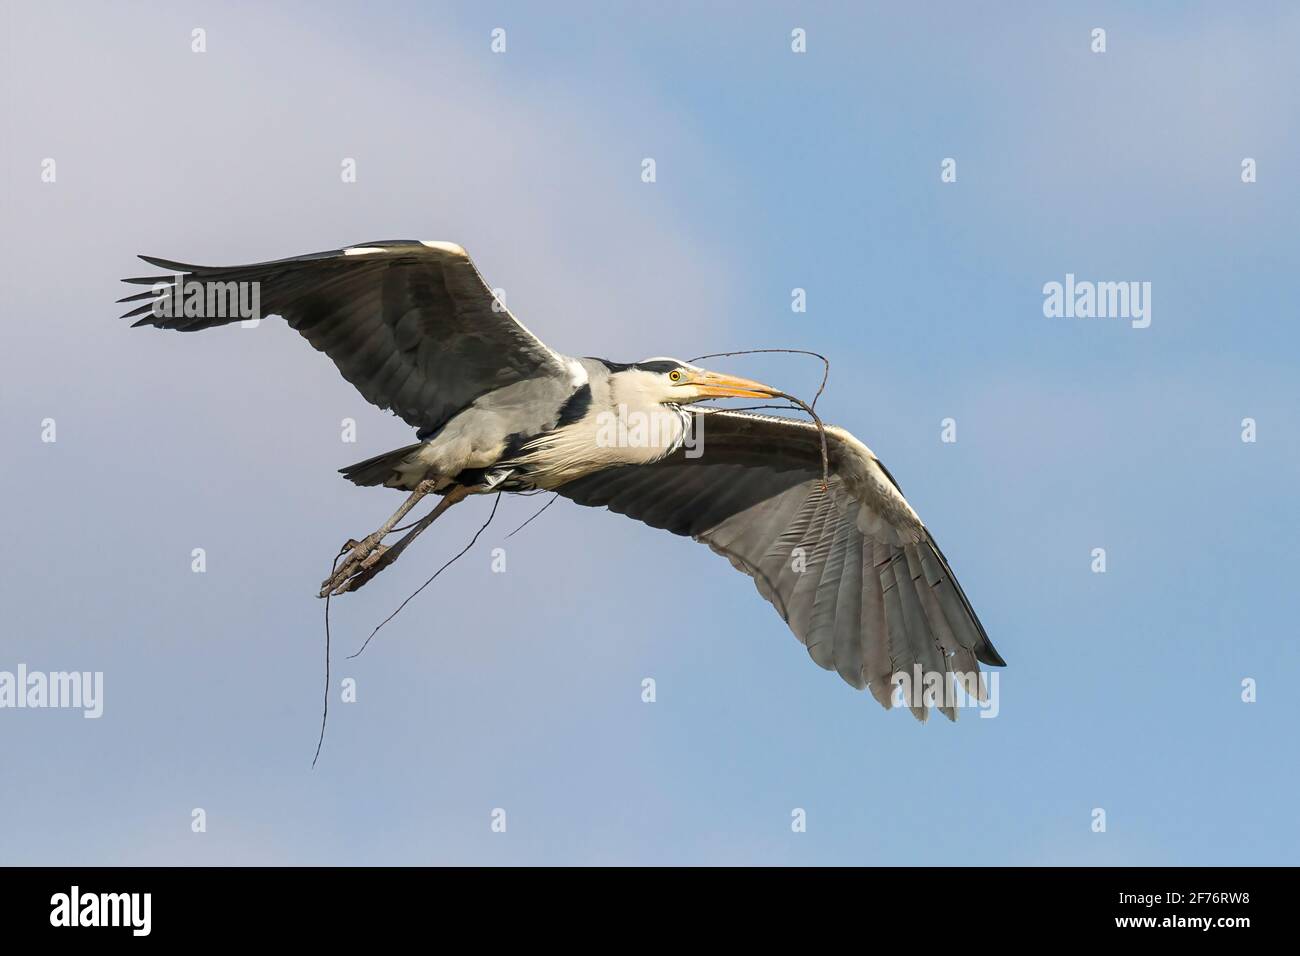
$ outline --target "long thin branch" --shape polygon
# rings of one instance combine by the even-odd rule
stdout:
[[[557,492],[537,511],[525,521],[508,534],[506,536],[507,539],[513,536],[524,528],[543,513],[546,510],[558,499],[559,493]]]
[[[830,365],[829,360],[823,355],[808,350],[780,348],[750,349],[701,355],[689,360],[693,363],[700,360],[717,357],[725,357],[749,354],[774,353],[802,354],[817,357],[823,362],[824,368],[823,378],[811,405],[789,394],[778,392],[775,396],[792,402],[808,413],[815,422],[819,435],[823,475],[822,482],[823,491],[828,490],[829,476],[829,459],[825,425],[815,411],[815,405],[825,389],[829,377]]]
[[[379,630],[400,613],[405,607],[410,602],[444,571],[472,548],[484,530],[488,527],[496,513],[499,505],[502,492],[498,492],[491,511],[487,519],[474,535],[466,546],[452,558],[443,565],[429,578],[400,604],[393,612],[378,625],[374,629],[356,652],[347,657],[352,660],[362,653]]]
[[[829,488],[829,458],[825,426],[821,419],[811,406],[806,404],[800,399],[785,393],[777,393],[777,397],[783,398],[796,404],[808,413],[814,421],[819,433],[821,458],[823,471],[822,486],[823,492]]]
[[[328,705],[330,693],[330,650],[331,646],[330,623],[330,595],[327,594],[325,604],[325,683],[321,729],[315,754],[312,763],[313,770],[316,765],[323,743],[328,713]],[[339,561],[349,549],[346,544],[338,553],[332,563],[331,578],[335,572]]]
[[[821,360],[824,366],[823,378],[811,404],[813,408],[825,390],[829,378],[830,364],[828,357],[814,351],[799,349],[773,348],[751,349],[728,352],[714,353],[698,356],[690,360],[691,364],[700,360],[716,357],[727,357],[746,354],[767,353],[777,353],[800,354],[812,356]]]

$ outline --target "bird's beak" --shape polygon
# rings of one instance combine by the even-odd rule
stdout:
[[[711,372],[702,372],[695,376],[692,383],[702,397],[725,397],[766,398],[781,395],[780,391],[762,383],[742,378]]]

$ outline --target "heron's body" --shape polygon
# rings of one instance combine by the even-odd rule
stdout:
[[[825,428],[828,473],[823,474],[822,433],[810,422],[691,405],[715,397],[769,397],[783,394],[759,383],[707,371],[680,360],[660,358],[630,364],[561,355],[543,344],[497,302],[462,248],[448,242],[383,242],[248,266],[204,267],[147,259],[206,285],[257,282],[267,312],[280,314],[374,404],[391,409],[417,429],[416,442],[341,469],[353,483],[408,489],[412,497],[384,527],[360,543],[321,593],[342,593],[366,582],[447,506],[474,493],[547,490],[704,542],[752,577],[818,662],[888,705],[891,675],[916,667],[938,674],[979,672],[977,662],[1002,663],[924,524],[871,450],[842,428]],[[160,287],[126,300],[151,299],[130,313],[142,324],[192,331],[237,320],[223,315],[181,314],[159,306],[168,294]],[[433,492],[445,502],[391,550],[380,542],[422,495]]]
[[[691,419],[680,405],[659,403],[647,380],[654,375],[634,366],[621,367],[601,359],[560,357],[571,373],[567,382],[556,379],[531,380],[492,391],[428,433],[424,441],[343,470],[356,484],[378,484],[412,490],[425,480],[435,480],[440,488],[461,482],[509,490],[555,489],[566,482],[612,464],[648,464],[681,446]],[[610,429],[611,419],[643,422],[647,440],[623,444],[602,442],[602,434]],[[486,480],[478,480],[480,470],[487,473]]]

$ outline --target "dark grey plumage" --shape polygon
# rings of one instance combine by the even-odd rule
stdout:
[[[280,315],[317,350],[327,353],[344,377],[373,405],[391,410],[426,436],[438,430],[452,415],[488,392],[523,381],[550,376],[561,382],[568,376],[559,357],[522,326],[496,298],[464,251],[451,244],[402,240],[368,243],[332,251],[239,266],[200,266],[142,255],[151,264],[206,283],[258,282],[263,313]],[[152,292],[143,294],[152,300],[125,314],[140,325],[191,332],[240,321],[240,317],[161,317],[153,314]],[[171,275],[126,279],[129,283],[152,284],[170,281]]]

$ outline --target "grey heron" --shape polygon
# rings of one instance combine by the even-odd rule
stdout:
[[[713,398],[784,396],[776,388],[667,357],[628,363],[566,356],[548,347],[505,309],[462,248],[452,242],[379,241],[315,254],[240,266],[210,267],[140,256],[174,275],[125,279],[154,288],[119,301],[144,302],[127,313],[139,325],[190,332],[240,321],[238,311],[212,307],[211,289],[256,288],[264,314],[278,314],[316,349],[325,353],[365,399],[417,428],[413,443],[340,469],[356,485],[405,489],[410,497],[377,531],[345,546],[347,558],[322,585],[321,597],[357,589],[394,561],[417,535],[455,503],[478,493],[546,490],[705,543],[752,579],[818,664],[891,707],[891,680],[896,673],[979,674],[978,663],[1004,665],[930,532],[871,450],[846,430],[747,411],[695,406]],[[390,547],[383,541],[419,501],[430,493],[442,497],[436,507]],[[924,720],[927,708],[910,706]]]

